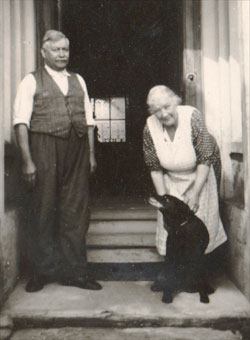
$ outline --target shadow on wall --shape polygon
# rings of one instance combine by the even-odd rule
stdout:
[[[232,162],[233,178],[233,193],[234,191],[233,203],[237,206],[242,209],[244,208],[244,171],[243,154],[241,153],[231,153],[230,156]]]
[[[25,249],[24,242],[27,218],[27,197],[21,175],[21,162],[20,155],[15,144],[5,143],[5,160],[4,158],[5,171],[4,186],[5,184],[4,201],[4,215],[0,225],[1,230],[0,247],[0,301],[3,302],[14,287],[20,275],[21,267],[27,267],[23,265],[25,257]]]

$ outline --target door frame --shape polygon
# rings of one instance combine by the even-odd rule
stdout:
[[[196,107],[202,111],[201,80],[201,2],[196,0],[185,0],[182,4],[182,17],[183,35],[182,76],[182,90],[183,102]],[[43,0],[43,2],[36,2],[37,42],[37,60],[38,65],[41,65],[42,59],[40,55],[41,41],[42,37],[46,30],[53,28],[60,30],[62,26],[61,11],[63,0],[58,0],[54,2],[50,0]]]
[[[181,64],[180,67],[180,86],[182,99],[184,104],[195,106],[202,112],[201,81],[201,34],[200,30],[201,12],[201,6],[200,1],[192,0],[185,0],[180,7],[180,13],[181,18],[179,28],[181,30],[180,35],[182,41],[180,43],[180,56],[176,62]],[[37,28],[37,41],[38,47],[37,51],[38,61],[38,65],[42,64],[40,53],[40,46],[42,37],[46,30],[51,28],[62,29],[62,4],[64,0],[58,0],[54,2],[50,0],[45,0],[36,4]]]
[[[184,0],[183,3],[183,77],[182,81],[183,91],[183,102],[188,105],[191,105],[197,108],[202,112],[202,92],[201,69],[201,2],[194,0]]]

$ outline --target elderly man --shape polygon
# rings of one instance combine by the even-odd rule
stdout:
[[[57,281],[65,285],[74,286],[85,289],[98,290],[102,288],[99,283],[89,278],[87,274],[87,264],[85,238],[89,226],[88,192],[89,173],[94,171],[96,166],[94,151],[94,123],[91,107],[85,82],[80,75],[66,71],[69,58],[69,41],[63,33],[55,30],[49,30],[45,34],[41,51],[44,62],[44,67],[26,76],[19,85],[14,106],[14,124],[17,141],[21,152],[23,177],[26,182],[32,196],[32,206],[30,211],[32,216],[30,242],[28,252],[34,268],[32,276],[26,286],[26,292],[35,292],[41,290],[48,282]]]

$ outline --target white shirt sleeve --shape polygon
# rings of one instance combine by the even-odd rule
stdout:
[[[30,122],[33,110],[33,102],[36,89],[36,81],[33,75],[31,74],[27,74],[21,82],[18,87],[17,92],[14,103],[13,120],[13,124],[14,126],[18,124],[26,124],[29,129],[30,125]]]
[[[78,74],[77,73],[77,77],[82,88],[84,93],[84,105],[86,117],[86,121],[88,126],[94,126],[96,125],[95,121],[93,117],[93,112],[92,107],[90,102],[88,93],[86,84],[83,78]]]

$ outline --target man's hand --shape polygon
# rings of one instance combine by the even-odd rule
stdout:
[[[89,151],[90,169],[90,174],[93,174],[95,172],[97,165],[95,155],[94,149],[95,151],[94,142],[94,126],[88,126],[88,131],[89,147]]]
[[[29,162],[25,163],[23,163],[22,168],[23,177],[25,181],[26,182],[32,187],[34,187],[36,178],[36,174],[37,170],[35,164],[30,160]]]
[[[22,162],[22,174],[25,181],[27,183],[33,187],[34,187],[36,178],[36,172],[37,170],[35,165],[32,159],[30,150],[29,146],[29,142],[28,127],[24,124],[19,124],[15,126],[15,130],[17,142],[21,152]]]
[[[94,152],[90,152],[90,174],[93,174],[96,170],[97,164]]]

